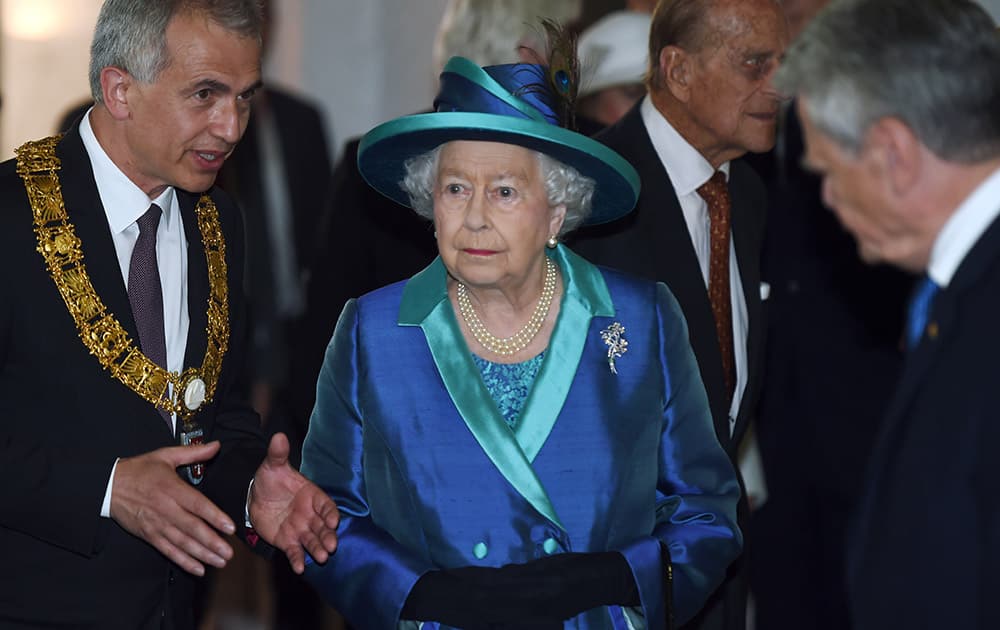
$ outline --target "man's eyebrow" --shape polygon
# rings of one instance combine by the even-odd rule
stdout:
[[[217,92],[224,93],[228,93],[232,91],[232,87],[229,85],[218,80],[209,78],[205,78],[194,83],[193,88],[196,91],[204,89],[210,89]]]
[[[233,92],[234,88],[230,85],[216,79],[206,78],[198,81],[193,86],[194,90],[209,89],[221,93],[227,94]],[[251,91],[255,91],[261,88],[263,84],[261,80],[258,80],[246,88],[239,91],[240,94]]]
[[[252,92],[258,91],[263,88],[263,81],[259,79],[248,87],[244,89],[241,93]]]

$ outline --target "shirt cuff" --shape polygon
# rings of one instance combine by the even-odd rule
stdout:
[[[116,469],[119,460],[117,457],[112,468],[102,504],[100,515],[105,518],[110,518],[111,498],[114,478]]]
[[[253,528],[250,518],[249,511],[250,492],[251,493],[254,481],[253,477],[249,483],[246,496],[245,509],[245,526],[248,530]]]

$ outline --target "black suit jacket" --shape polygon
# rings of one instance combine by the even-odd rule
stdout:
[[[345,303],[370,291],[412,276],[428,265],[438,254],[433,225],[409,208],[396,203],[369,186],[360,173],[356,161],[361,138],[354,138],[348,142],[334,171],[331,196],[318,232],[323,242],[309,274],[308,293],[309,310],[300,340],[299,361],[294,368],[301,373],[300,380],[312,382],[312,388],[301,390],[304,395],[297,400],[296,408],[300,417],[308,417],[315,400],[315,382],[323,361],[324,351]]]
[[[116,380],[87,351],[38,251],[28,199],[13,160],[0,165],[0,350],[0,555],[0,628],[66,627],[103,629],[193,628],[191,599],[195,581],[146,543],[99,514],[115,458],[134,456],[176,443],[155,408]],[[240,216],[228,198],[213,191],[226,241],[231,328],[230,349],[225,358],[214,401],[195,417],[210,440],[222,440],[222,451],[208,467],[200,489],[231,516],[241,537],[247,486],[266,449],[257,418],[244,404],[235,380],[244,326],[242,285],[242,229]],[[78,128],[74,127],[58,146],[61,186],[69,218],[82,242],[86,268],[97,293],[134,341],[138,336],[108,225]],[[177,191],[188,245],[188,303],[190,327],[184,366],[200,366],[206,347],[207,264],[193,209],[197,196]]]
[[[902,364],[901,325],[912,278],[895,268],[864,264],[858,256],[856,242],[821,201],[820,178],[800,167],[804,151],[800,125],[793,106],[789,106],[780,120],[775,151],[745,156],[765,182],[770,202],[762,262],[762,279],[770,284],[764,366],[765,378],[754,428],[767,481],[768,501],[754,512],[749,526],[751,587],[754,593],[757,627],[769,630],[846,630],[850,628],[844,574],[846,525],[866,484],[865,465]]]
[[[627,159],[639,172],[642,188],[635,211],[612,223],[582,229],[571,242],[572,247],[591,262],[612,267],[667,284],[679,302],[689,325],[689,335],[707,392],[718,439],[734,461],[737,449],[754,412],[760,385],[763,334],[762,307],[760,296],[760,254],[763,239],[766,201],[763,186],[749,167],[739,160],[731,162],[729,186],[732,203],[732,232],[747,307],[748,323],[748,378],[734,430],[730,436],[729,408],[714,320],[705,284],[676,193],[647,133],[637,104],[624,118],[595,137]]]
[[[1000,437],[1000,407],[997,403],[1000,306],[1000,220],[995,220],[962,262],[948,287],[936,296],[924,338],[908,356],[874,448],[867,475],[868,490],[861,502],[848,564],[848,592],[856,630],[892,628],[946,628],[983,629],[1000,627],[1000,610],[995,603],[1000,584],[1000,478],[996,463],[996,446]]]
[[[267,88],[262,92],[275,125],[287,183],[297,262],[302,270],[308,267],[321,244],[316,230],[329,198],[332,173],[332,166],[322,114],[314,105],[296,95],[274,88]],[[260,133],[257,122],[258,109],[255,105],[244,137],[227,160],[220,174],[219,186],[231,194],[246,215],[248,268],[252,271],[266,271],[270,261],[262,167],[265,160],[273,156],[261,156]]]
[[[293,341],[288,338],[294,331],[285,328],[291,322],[276,312],[273,246],[271,242],[271,225],[267,209],[268,197],[264,188],[264,166],[268,160],[281,159],[288,196],[288,212],[291,223],[297,275],[303,279],[321,243],[316,232],[329,197],[332,169],[322,115],[316,107],[295,95],[273,88],[266,88],[261,95],[263,100],[254,107],[245,135],[221,170],[218,185],[231,195],[244,213],[247,246],[246,269],[246,288],[251,311],[252,371],[254,377],[280,387],[285,385],[289,370],[288,348]],[[276,131],[277,155],[262,155],[260,117],[263,107],[268,109]]]

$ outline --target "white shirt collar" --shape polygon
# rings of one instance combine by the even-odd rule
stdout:
[[[948,286],[959,266],[982,235],[1000,214],[1000,168],[983,181],[962,203],[946,222],[936,238],[932,249],[928,266],[928,274],[933,281],[943,288]]]
[[[161,223],[169,226],[174,219],[175,191],[173,187],[168,187],[157,198],[152,200],[115,165],[98,141],[89,120],[92,107],[82,119],[79,128],[80,135],[91,163],[99,195],[112,233],[117,234],[122,232],[137,221],[148,209],[151,203],[159,205],[163,213]]]
[[[672,183],[676,193],[680,197],[696,193],[698,188],[709,180],[714,174],[715,170],[707,160],[678,133],[670,123],[655,107],[648,93],[642,101],[640,108],[642,119],[655,149]],[[727,162],[718,167],[728,178],[731,163]]]

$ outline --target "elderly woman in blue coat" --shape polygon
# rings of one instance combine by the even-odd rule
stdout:
[[[432,220],[440,256],[419,274],[349,302],[340,317],[318,381],[317,400],[303,452],[302,471],[330,493],[341,511],[338,552],[324,565],[310,565],[305,576],[356,628],[661,628],[694,616],[742,548],[735,513],[739,490],[731,465],[715,438],[704,388],[689,344],[685,320],[668,287],[593,266],[558,243],[574,227],[616,219],[632,209],[640,188],[636,172],[616,152],[559,125],[557,96],[542,65],[518,64],[483,68],[456,57],[445,66],[433,113],[404,117],[374,128],[361,142],[358,168],[374,188]]]

